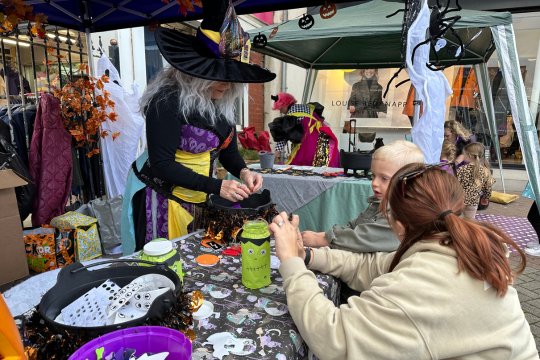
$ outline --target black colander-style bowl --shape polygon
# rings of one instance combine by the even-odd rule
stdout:
[[[78,333],[103,334],[117,329],[143,325],[148,319],[161,319],[175,304],[182,290],[182,283],[177,274],[164,263],[156,263],[140,260],[123,259],[105,261],[85,266],[78,262],[69,265],[61,269],[58,275],[56,284],[44,295],[39,304],[39,313],[49,324],[59,330],[65,330]],[[175,284],[175,291],[169,290],[155,299],[147,313],[146,316],[119,324],[94,327],[81,327],[62,324],[55,321],[61,310],[95,287],[99,286],[107,280],[111,280],[119,286],[124,287],[136,278],[148,274],[161,274],[170,279]],[[111,266],[99,269],[89,270],[89,268],[109,263],[117,263],[122,266]],[[148,266],[137,266],[138,262]]]

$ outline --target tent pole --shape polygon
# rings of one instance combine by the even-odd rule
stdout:
[[[540,100],[540,39],[539,41],[535,67],[533,84],[532,89],[530,103],[530,110],[532,118],[533,123],[537,123],[536,122],[538,111],[538,107]]]
[[[313,68],[309,68],[307,71],[306,79],[304,84],[304,88],[303,92],[302,101],[303,104],[307,103],[309,91],[309,87],[311,82],[312,72],[313,74]]]
[[[93,48],[90,30],[91,29],[87,28],[85,30],[85,34],[87,45],[87,51],[88,63],[90,74],[88,75],[92,76],[95,76],[93,60],[93,56],[92,49]]]
[[[498,52],[502,70],[510,102],[513,118],[530,184],[537,203],[540,199],[540,146],[536,126],[532,120],[522,76],[520,71],[519,56],[517,50],[513,28],[511,24],[507,25],[500,25],[491,27],[491,29],[496,47]],[[536,239],[527,245],[528,255],[540,256],[540,245]]]
[[[482,104],[484,112],[487,118],[487,121],[492,142],[496,152],[498,165],[502,184],[503,192],[506,193],[505,183],[504,178],[500,147],[495,117],[495,113],[493,104],[493,100],[488,73],[487,64],[485,63],[474,65],[474,70],[477,76]]]

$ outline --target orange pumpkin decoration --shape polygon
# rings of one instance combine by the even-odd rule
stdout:
[[[320,15],[322,19],[328,19],[332,17],[337,14],[337,9],[335,4],[330,2],[325,2],[320,8]]]

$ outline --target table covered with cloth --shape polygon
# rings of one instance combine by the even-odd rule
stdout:
[[[271,245],[271,285],[255,290],[245,288],[241,281],[241,256],[222,255],[222,249],[215,250],[201,246],[203,232],[200,230],[174,240],[183,263],[184,279],[184,291],[200,290],[203,294],[205,299],[213,304],[212,315],[204,319],[193,321],[193,329],[197,337],[193,342],[193,351],[192,360],[215,359],[213,345],[207,342],[208,337],[214,334],[228,332],[238,338],[249,339],[252,346],[245,349],[249,354],[242,356],[232,354],[224,356],[223,360],[240,359],[304,359],[308,357],[308,350],[288,312],[282,279],[278,271],[279,263],[272,241]],[[58,270],[40,274],[28,279],[5,292],[4,296],[13,316],[26,313],[39,303],[42,296],[55,284]],[[317,273],[318,282],[324,294],[336,304],[339,298],[340,285],[337,279],[329,275]],[[220,256],[220,262],[213,266],[201,266],[195,259],[200,255],[209,253]],[[134,254],[126,258],[136,258],[139,254]],[[90,262],[99,262],[99,258]]]
[[[201,266],[195,260],[198,255],[205,253],[221,254],[221,250],[201,247],[200,242],[203,234],[196,233],[178,242],[178,249],[183,260],[184,280],[184,288],[202,291],[206,300],[210,301],[214,306],[213,315],[203,320],[194,320],[194,330],[197,336],[193,344],[193,359],[214,359],[210,355],[213,350],[212,345],[206,344],[207,338],[213,334],[224,332],[229,332],[238,338],[253,339],[257,349],[250,355],[242,356],[226,355],[223,359],[291,359],[303,359],[308,357],[308,350],[288,312],[282,279],[278,271],[279,260],[275,255],[273,241],[271,243],[272,254],[271,263],[271,285],[261,289],[253,290],[243,287],[241,280],[241,256],[230,256],[222,255],[219,263],[213,266]],[[339,297],[339,280],[329,275],[317,273],[318,283],[325,295],[337,304]]]
[[[300,215],[300,230],[325,231],[329,229],[335,224],[344,224],[356,218],[367,206],[367,199],[373,195],[370,178],[364,178],[344,177],[342,168],[274,165],[273,171],[261,170],[259,164],[251,164],[250,168],[261,173],[263,177],[263,184],[262,188],[270,191],[272,200],[276,205],[276,210]],[[319,176],[312,173],[321,175],[325,174],[333,176]],[[233,178],[228,173],[227,178]]]

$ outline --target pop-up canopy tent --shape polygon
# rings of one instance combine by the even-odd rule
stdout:
[[[178,2],[174,0],[42,0],[25,0],[26,5],[32,5],[35,13],[44,13],[47,17],[47,23],[85,32],[95,32],[119,29],[161,23],[177,22],[202,18],[202,9],[195,6],[194,11],[182,15]],[[246,14],[319,5],[325,2],[322,0],[233,0],[237,14]],[[346,1],[333,0],[336,3]],[[189,0],[185,3],[194,2]]]
[[[266,47],[255,49],[259,52],[296,65],[308,69],[303,99],[307,101],[313,88],[318,69],[337,69],[399,67],[402,63],[401,54],[401,36],[403,16],[399,14],[390,18],[385,17],[404,7],[403,2],[382,0],[373,0],[368,2],[338,10],[335,16],[324,20],[315,15],[315,25],[307,31],[299,28],[297,18],[284,23],[251,30],[250,35],[264,34],[268,38]],[[536,197],[540,200],[540,167],[539,163],[540,153],[537,132],[528,107],[524,85],[519,70],[519,64],[512,24],[511,14],[507,12],[489,12],[465,10],[453,12],[447,16],[461,15],[461,19],[454,26],[467,48],[459,64],[474,64],[478,79],[485,112],[487,116],[491,135],[500,158],[492,99],[486,63],[496,47],[507,88],[515,124],[529,178]],[[441,50],[439,56],[443,62],[455,61],[456,38],[450,34],[446,39],[452,52]],[[270,40],[270,35],[277,25],[277,32]]]

